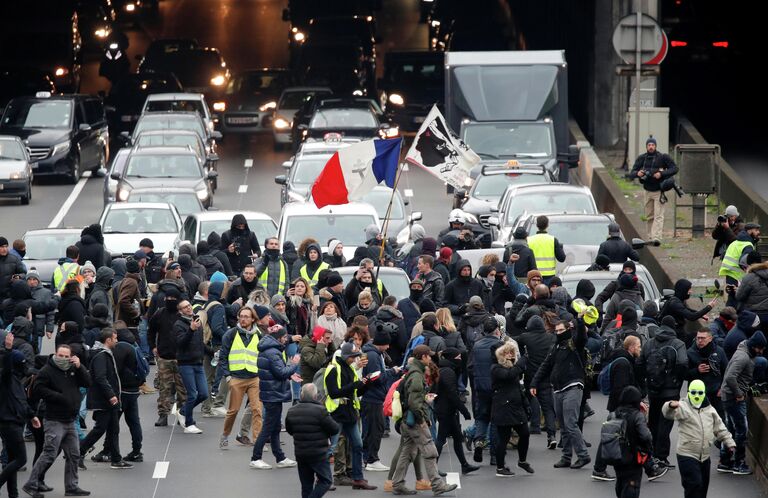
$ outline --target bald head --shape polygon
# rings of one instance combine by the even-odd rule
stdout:
[[[537,299],[541,299],[548,298],[550,295],[550,291],[548,287],[546,285],[542,284],[538,284],[534,289],[534,297]]]
[[[641,348],[641,341],[638,336],[629,335],[624,339],[623,346],[628,353],[636,358],[640,356]]]

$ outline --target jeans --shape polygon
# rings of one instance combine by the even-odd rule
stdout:
[[[706,498],[710,479],[710,469],[711,463],[709,458],[702,462],[694,458],[683,456],[678,454],[677,456],[679,473],[684,491],[684,498]]]
[[[334,454],[340,435],[344,434],[350,447],[351,458],[352,462],[352,477],[355,481],[364,479],[362,466],[363,458],[363,447],[360,429],[356,420],[355,422],[339,424],[341,426],[340,433],[331,438],[331,444],[330,453]]]
[[[132,453],[136,454],[141,452],[143,437],[139,412],[138,400],[140,395],[139,393],[123,393],[121,397],[122,401],[123,415],[131,436],[132,446]]]
[[[551,387],[547,386],[546,388],[543,387],[537,390],[537,396],[532,396],[526,388],[526,393],[529,399],[531,410],[530,429],[533,433],[541,430],[541,414],[543,411],[544,419],[544,428],[546,433],[549,438],[556,438],[556,417],[554,407],[554,401]]]
[[[581,387],[576,386],[563,391],[554,393],[555,410],[561,430],[563,442],[563,447],[562,456],[564,460],[570,461],[573,453],[579,458],[586,459],[590,457],[584,441],[582,433],[578,426],[578,422],[582,405],[583,391]]]
[[[263,405],[264,409],[263,424],[257,439],[255,440],[251,461],[262,460],[263,449],[264,445],[269,442],[277,463],[287,458],[281,448],[280,439],[282,412],[282,403],[264,402]]]
[[[307,461],[303,459],[297,459],[297,466],[302,489],[301,494],[302,498],[322,498],[330,488],[332,484],[332,477],[328,460],[324,459],[315,461]]]
[[[729,431],[731,433],[736,444],[736,448],[734,456],[734,463],[737,465],[744,462],[745,458],[747,435],[747,405],[746,400],[739,401],[733,400],[725,400],[724,404],[726,415],[726,424]],[[729,462],[730,460],[727,450],[724,445],[721,448],[721,462]]]
[[[26,449],[23,437],[23,424],[3,422],[0,425],[0,437],[7,453],[7,463],[0,472],[0,488],[7,483],[7,492],[9,496],[18,496],[17,475],[18,471],[26,464],[27,458]]]
[[[86,436],[80,443],[80,455],[86,455],[87,451],[90,450],[101,437],[106,434],[105,448],[109,449],[111,462],[116,463],[122,460],[119,447],[119,427],[120,409],[116,406],[111,409],[103,410],[96,410],[93,412],[94,426]]]
[[[78,414],[79,418],[74,421],[74,427],[78,435],[79,440],[85,439],[86,433],[81,427],[79,419],[86,420],[87,416],[87,407],[86,403],[87,393],[87,388],[81,387],[79,389],[81,397],[81,402],[79,412]]]
[[[670,433],[673,427],[673,420],[669,420],[662,416],[661,409],[664,403],[671,400],[678,400],[677,396],[671,398],[665,397],[649,397],[649,402],[648,425],[653,437],[653,442],[654,456],[661,460],[666,460],[670,453]]]
[[[753,381],[755,383],[760,383],[765,382],[768,378],[768,359],[762,356],[758,356],[754,358]]]
[[[496,448],[496,464],[497,468],[504,468],[507,445],[511,435],[512,429],[516,431],[519,437],[517,446],[518,456],[518,462],[526,462],[528,450],[529,447],[530,435],[527,422],[517,425],[497,426],[499,438],[499,443]]]
[[[373,463],[380,460],[379,453],[381,442],[385,427],[385,421],[383,413],[383,404],[379,403],[369,403],[364,401],[361,405],[362,427],[363,455],[365,463]]]
[[[148,359],[152,357],[152,355],[149,347],[147,335],[148,335],[148,321],[146,317],[142,317],[138,326],[139,343],[139,347],[144,357]]]
[[[186,403],[183,408],[183,413],[187,427],[195,424],[193,413],[195,407],[207,399],[208,393],[207,381],[205,375],[202,365],[179,365],[179,370],[187,395]]]
[[[293,403],[297,403],[299,400],[302,383],[290,380],[290,384],[291,388]],[[285,353],[287,358],[290,358],[300,353],[299,348],[299,344],[295,342],[290,342],[286,347]],[[313,381],[309,378],[309,382]]]
[[[438,456],[441,455],[442,449],[446,442],[448,435],[452,438],[454,452],[462,466],[466,466],[468,463],[464,454],[464,450],[462,446],[463,436],[458,413],[454,413],[452,417],[438,418],[438,434],[435,444],[438,452]]]
[[[45,420],[45,441],[43,452],[38,460],[34,465],[26,486],[36,490],[44,480],[44,476],[54,462],[60,451],[64,453],[65,463],[65,491],[72,491],[79,487],[77,463],[80,455],[79,448],[79,440],[76,432],[71,423],[66,423],[50,420]]]

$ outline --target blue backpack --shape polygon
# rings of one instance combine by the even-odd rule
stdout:
[[[406,368],[408,359],[411,355],[414,348],[419,345],[424,344],[425,339],[423,335],[419,335],[411,341],[406,350],[403,359],[402,368]]]
[[[617,361],[622,360],[629,361],[624,357],[620,357],[615,359],[603,367],[598,376],[597,383],[600,390],[602,394],[607,396],[611,394],[612,385],[611,384],[611,371],[612,367]]]
[[[134,344],[133,346],[136,363],[136,368],[133,374],[137,380],[144,384],[150,372],[150,367],[148,362],[141,351],[138,345]]]

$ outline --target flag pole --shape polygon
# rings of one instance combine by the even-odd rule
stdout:
[[[386,236],[389,225],[390,217],[394,199],[401,175],[402,171],[402,166],[399,159],[402,148],[402,141],[401,139],[400,150],[398,156],[398,168],[392,192],[385,216],[385,219],[382,231],[382,237],[378,260],[376,264],[377,268],[375,277],[378,278],[387,238]]]

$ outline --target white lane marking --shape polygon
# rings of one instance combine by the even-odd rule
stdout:
[[[178,408],[176,403],[174,403],[171,410],[173,418],[169,439],[163,456],[163,460],[156,462],[155,471],[153,475],[153,479],[156,479],[156,483],[152,497],[152,498],[156,498],[159,486],[160,479],[165,479],[170,462],[166,459],[168,454],[172,440],[178,420]],[[163,467],[159,464],[166,464],[161,476],[159,476],[160,471],[158,470],[158,466]]]
[[[91,171],[87,171],[83,173],[81,178],[73,189],[69,196],[63,204],[56,215],[47,227],[49,228],[57,228],[70,209],[85,186],[86,183],[91,176]]]
[[[461,489],[460,476],[461,475],[457,472],[447,472],[446,474],[445,482],[450,485],[451,484],[455,484],[457,485],[457,489]]]
[[[238,193],[241,194],[247,193],[248,187],[248,185],[240,185],[238,189]]]
[[[405,189],[403,194],[406,198],[410,198],[413,197],[414,193],[413,194],[413,189],[407,189],[409,188]]]
[[[401,170],[405,172],[409,171],[409,167],[408,163],[402,163]]]
[[[253,159],[246,159],[244,162],[244,167],[247,168],[251,168],[253,165]]]
[[[168,472],[170,461],[159,461],[156,462],[152,478],[155,479],[162,479],[166,478]]]

